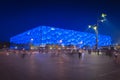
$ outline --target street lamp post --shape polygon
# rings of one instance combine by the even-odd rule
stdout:
[[[95,30],[96,36],[96,49],[98,49],[98,24],[96,27],[95,25],[93,29]]]
[[[33,40],[35,39],[31,38],[30,41],[30,49],[32,49],[33,44]]]
[[[99,42],[98,37],[98,31],[99,23],[102,22],[106,21],[106,17],[107,15],[102,13],[101,17],[103,18],[99,20],[96,21],[98,22],[94,25],[90,25],[87,27],[94,29],[96,36],[96,45],[95,46],[97,51],[98,47],[98,40]]]
[[[95,31],[96,37],[96,43],[95,46],[97,50],[98,48],[98,25],[92,25],[94,26],[90,25],[88,27],[93,29]]]

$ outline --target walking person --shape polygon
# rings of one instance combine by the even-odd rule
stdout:
[[[88,49],[88,54],[91,54],[91,49]]]
[[[78,50],[78,58],[80,59],[82,55],[82,50]]]
[[[114,60],[116,64],[120,64],[120,55],[119,51],[115,51],[114,54]]]
[[[113,59],[115,63],[118,63],[118,54],[116,50],[113,54]]]
[[[114,51],[115,51],[113,47],[112,47],[108,50],[109,54],[108,54],[110,58],[113,56]]]
[[[24,50],[21,56],[23,58],[25,58],[26,54]]]

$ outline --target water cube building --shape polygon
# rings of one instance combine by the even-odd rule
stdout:
[[[27,46],[25,47],[29,47],[30,45],[37,46],[42,46],[48,44],[54,44],[69,45],[73,45],[81,47],[87,45],[88,45],[92,47],[93,46],[95,46],[96,42],[96,35],[91,33],[83,32],[75,31],[73,30],[69,30],[57,28],[46,26],[41,26],[37,27],[33,29],[27,31],[17,35],[10,38],[11,46],[11,48],[15,48],[20,47],[16,45],[21,45],[23,44]],[[111,41],[112,41],[110,36],[104,35],[100,35],[99,33],[98,38],[98,44],[99,48],[101,46],[106,46],[111,45]]]

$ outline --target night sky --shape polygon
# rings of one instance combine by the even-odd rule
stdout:
[[[89,29],[88,30],[88,25],[92,24],[96,24],[97,19],[101,16],[101,13],[106,13],[107,15],[107,21],[99,24],[99,33],[112,36],[113,42],[120,42],[120,36],[119,38],[120,30],[120,2],[117,2],[117,0],[75,0],[37,0],[39,1],[31,0],[8,0],[10,1],[5,0],[4,1],[0,1],[0,40],[3,41],[9,41],[9,38],[15,35],[36,27],[39,26],[43,25],[44,26],[52,26],[65,29],[70,29],[80,31],[85,31],[94,33],[94,31]]]

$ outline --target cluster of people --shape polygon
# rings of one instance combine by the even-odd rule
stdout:
[[[52,56],[57,56],[65,54],[66,55],[71,55],[78,54],[78,58],[81,58],[82,54],[84,51],[83,49],[44,49],[30,50],[26,50],[22,49],[24,50],[6,50],[3,52],[7,54],[5,55],[9,55],[13,54],[21,56],[23,58],[25,58],[25,56],[29,56],[33,55],[37,53],[42,54],[50,54]]]
[[[109,47],[111,48],[106,48],[108,49],[104,50],[105,55],[108,56],[113,59],[115,63],[120,64],[120,50],[118,49],[114,49],[114,47]]]
[[[114,63],[120,64],[120,51],[119,50],[115,50],[113,53],[113,60],[116,62]]]
[[[7,50],[5,51],[6,55],[14,54],[21,55],[22,59],[23,58],[27,55],[31,55],[30,56],[36,53],[40,53],[45,54],[43,53],[48,54],[50,54],[52,56],[58,56],[64,54],[69,55],[78,54],[78,58],[81,59],[81,57],[85,54],[83,53],[87,53],[85,52],[86,50],[88,54],[92,54],[90,53],[94,52],[99,54],[99,52],[94,51],[96,50],[88,49],[87,50],[81,49],[39,49],[37,50]],[[100,52],[100,54],[101,52],[103,56],[104,55],[108,56],[114,60],[114,62],[120,64],[120,50],[116,50],[113,48],[109,48],[102,50],[103,49],[99,50]]]

